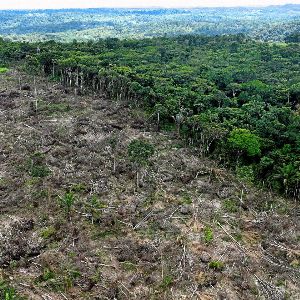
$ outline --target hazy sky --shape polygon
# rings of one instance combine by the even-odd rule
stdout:
[[[0,9],[23,9],[46,8],[66,8],[77,7],[75,8],[84,7],[124,7],[151,7],[155,6],[170,7],[201,7],[220,6],[258,6],[277,5],[289,3],[295,3],[300,4],[300,0],[0,0]]]

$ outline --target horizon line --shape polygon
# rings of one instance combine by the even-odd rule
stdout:
[[[47,8],[23,8],[19,9],[13,8],[0,8],[0,11],[30,11],[53,10],[70,10],[74,9],[77,10],[100,9],[202,9],[225,8],[261,8],[276,7],[291,6],[289,5],[296,6],[300,6],[300,3],[285,3],[287,4],[267,5],[247,5],[225,6],[131,6],[133,7],[129,6],[128,7],[124,6],[108,6],[86,7],[69,7]]]

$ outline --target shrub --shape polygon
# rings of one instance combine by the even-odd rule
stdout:
[[[59,196],[59,200],[61,205],[66,211],[69,214],[73,205],[75,201],[75,194],[72,192],[68,192],[63,195],[65,196]]]
[[[253,183],[255,178],[254,171],[253,172],[253,168],[250,164],[250,166],[245,166],[237,167],[236,170],[237,178],[247,183]]]
[[[154,154],[155,150],[153,145],[141,139],[136,139],[131,142],[128,147],[128,155],[131,161],[139,166],[147,165],[149,158]]]
[[[41,165],[34,165],[30,168],[29,173],[32,177],[41,177],[39,178],[47,177],[51,172],[47,166]]]
[[[204,239],[206,243],[210,243],[213,239],[213,232],[211,227],[206,226],[204,229]]]
[[[0,67],[0,74],[6,73],[8,70],[8,68],[4,67]]]
[[[28,159],[26,168],[28,171],[29,175],[33,177],[40,178],[47,177],[51,172],[49,168],[44,164],[44,154],[40,153],[41,152],[37,152],[33,154],[30,159]]]
[[[209,262],[208,267],[209,265],[209,268],[219,271],[222,271],[224,268],[224,263],[220,261],[216,260],[212,260],[214,261]]]
[[[49,268],[45,268],[43,272],[42,279],[42,281],[49,281],[47,280],[54,279],[55,277],[54,271],[53,273]]]
[[[131,142],[128,147],[128,155],[130,160],[134,165],[136,169],[136,184],[138,188],[139,186],[139,168],[141,168],[147,166],[149,162],[149,158],[154,154],[155,150],[153,145],[141,139],[136,139]]]
[[[24,299],[17,295],[17,294],[14,288],[10,287],[6,282],[0,279],[0,299],[7,300],[19,300]]]

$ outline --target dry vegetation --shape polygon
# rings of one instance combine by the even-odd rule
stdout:
[[[299,204],[244,185],[208,159],[200,158],[196,149],[190,149],[173,133],[155,132],[142,113],[124,103],[111,101],[99,95],[78,96],[56,84],[38,77],[35,91],[32,79],[13,70],[0,76],[0,294],[8,300],[21,298],[50,300],[67,299],[258,299],[300,299],[300,251]],[[130,142],[141,137],[156,147],[148,165],[142,168],[138,187],[135,178],[135,170],[128,158],[127,149]]]

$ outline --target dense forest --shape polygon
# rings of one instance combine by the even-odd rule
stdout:
[[[8,39],[29,41],[54,40],[66,42],[70,42],[74,39],[82,41],[96,40],[100,38],[115,37],[122,39],[127,38],[145,38],[159,36],[173,36],[185,34],[196,34],[212,36],[226,34],[246,34],[255,39],[273,41],[284,41],[286,37],[300,31],[300,5],[286,5],[284,6],[273,6],[262,8],[249,8],[245,7],[235,8],[209,8],[187,9],[80,9],[21,11],[0,11],[0,35]]]
[[[76,41],[66,44],[61,44],[53,41],[34,43],[0,41],[0,57],[3,68],[17,63],[32,75],[43,74],[54,80],[60,81],[65,87],[74,89],[76,94],[95,93],[104,94],[111,100],[127,102],[133,106],[143,107],[147,113],[149,120],[156,124],[158,130],[173,130],[191,147],[197,147],[200,156],[212,155],[222,165],[231,168],[241,180],[299,199],[300,193],[300,56],[300,45],[296,43],[268,43],[256,41],[242,35],[211,37],[186,35],[172,38],[164,37],[138,40],[130,39],[121,40],[114,38],[85,43]]]

